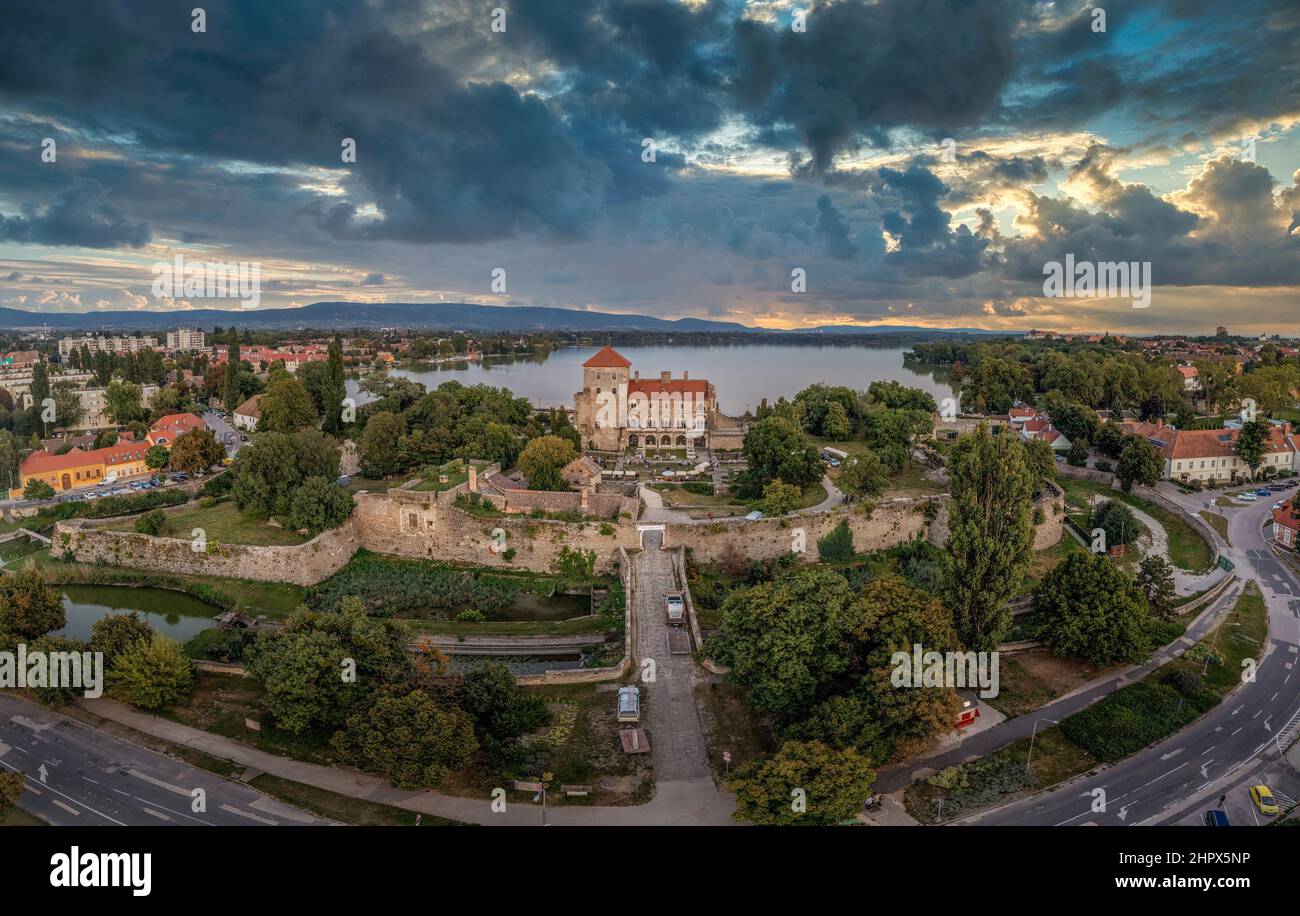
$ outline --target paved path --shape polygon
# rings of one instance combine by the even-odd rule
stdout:
[[[1197,574],[1180,568],[1171,562],[1176,595],[1182,596],[1192,595],[1203,591],[1218,583],[1228,573],[1216,564],[1207,572]],[[1146,527],[1150,536],[1142,539],[1146,544],[1141,545],[1144,555],[1156,554],[1169,560],[1168,536],[1163,525],[1155,518],[1137,507],[1128,505],[1136,519]],[[1224,549],[1224,545],[1216,543],[1212,548]]]
[[[25,772],[27,789],[19,802],[20,807],[51,824],[61,826],[325,825],[331,822],[292,807],[241,784],[140,747],[14,695],[0,694],[0,769]],[[195,790],[202,790],[202,810],[194,810]]]

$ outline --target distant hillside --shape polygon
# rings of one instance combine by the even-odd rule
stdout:
[[[461,303],[388,303],[320,302],[297,308],[242,310],[211,309],[146,311],[36,312],[0,307],[0,322],[10,328],[49,328],[64,331],[111,331],[158,330],[180,326],[230,326],[271,329],[298,328],[425,328],[495,332],[624,330],[628,331],[823,334],[953,333],[980,334],[999,333],[973,329],[940,330],[918,327],[881,325],[839,325],[785,332],[750,327],[734,322],[692,318],[670,320],[650,316],[543,307],[495,306]]]

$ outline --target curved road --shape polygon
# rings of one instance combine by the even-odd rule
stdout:
[[[1230,518],[1229,536],[1234,547],[1226,549],[1242,580],[1254,579],[1259,585],[1268,609],[1269,633],[1254,682],[1242,685],[1209,713],[1174,735],[1095,774],[963,820],[962,824],[1113,825],[1197,823],[1204,810],[1215,807],[1221,795],[1230,796],[1234,822],[1250,824],[1250,805],[1243,802],[1248,784],[1284,780],[1294,798],[1294,772],[1280,761],[1281,749],[1300,732],[1300,583],[1292,569],[1272,553],[1260,525],[1271,514],[1267,503],[1240,510]],[[1105,811],[1093,811],[1097,789],[1105,792]],[[1285,800],[1287,788],[1278,791]]]

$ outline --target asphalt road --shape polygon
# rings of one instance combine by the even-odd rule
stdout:
[[[1237,510],[1230,518],[1231,557],[1242,580],[1257,580],[1269,611],[1269,637],[1253,683],[1243,685],[1205,716],[1171,737],[1094,775],[963,820],[969,824],[1108,825],[1199,823],[1204,811],[1217,805],[1220,795],[1230,795],[1234,824],[1251,824],[1248,807],[1241,804],[1248,786],[1256,781],[1283,780],[1283,785],[1273,786],[1281,795],[1296,796],[1295,774],[1281,759],[1281,750],[1300,728],[1300,583],[1291,569],[1270,551],[1260,525],[1270,513],[1268,502]],[[1105,792],[1105,811],[1094,810],[1098,789]]]
[[[221,416],[212,410],[207,410],[202,416],[203,420],[214,433],[218,441],[223,443],[229,456],[234,457],[242,447],[248,444],[240,440],[240,435],[248,435],[243,431],[235,428],[224,420]],[[234,442],[226,442],[226,434],[233,434]]]
[[[107,826],[228,826],[325,825],[331,822],[272,799],[251,788],[134,745],[16,696],[0,694],[0,768],[27,774],[27,790],[18,805],[52,825]],[[195,810],[195,790],[202,790],[203,810]]]

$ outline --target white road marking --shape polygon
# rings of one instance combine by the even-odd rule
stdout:
[[[277,825],[276,821],[246,812],[229,805],[223,804],[221,809],[233,814],[254,820],[267,825]]]
[[[80,812],[68,805],[57,799],[52,799],[52,803],[56,806],[74,815],[79,816]]]
[[[165,821],[171,821],[170,817],[145,806],[142,810],[148,814]]]

